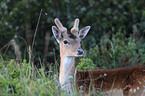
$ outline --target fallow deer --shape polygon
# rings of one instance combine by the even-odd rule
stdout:
[[[92,90],[98,88],[102,90],[103,91],[107,91],[117,89],[122,90],[124,96],[141,96],[141,95],[143,92],[145,85],[145,67],[141,66],[138,66],[130,68],[110,69],[105,70],[103,69],[96,70],[76,71],[75,70],[75,57],[78,57],[83,56],[84,51],[82,50],[81,45],[81,39],[83,39],[87,34],[90,29],[90,26],[87,26],[79,30],[78,25],[79,27],[79,19],[76,19],[73,27],[71,30],[71,34],[68,34],[67,32],[67,28],[63,26],[59,20],[59,19],[56,18],[55,20],[55,24],[58,26],[52,26],[52,30],[53,34],[60,46],[60,53],[61,61],[60,68],[59,81],[61,85],[61,87],[65,89],[69,92],[72,92],[72,88],[71,83],[69,79],[75,77],[75,81],[78,91],[81,86],[82,86],[83,94],[85,94],[89,92],[89,90]],[[74,75],[75,71],[76,72],[75,76]]]

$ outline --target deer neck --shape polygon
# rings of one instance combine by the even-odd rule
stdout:
[[[70,82],[71,82],[70,78],[73,78],[74,73],[75,69],[75,57],[65,56],[66,55],[61,55],[61,61],[60,68],[59,81],[62,87],[64,87],[68,88],[69,87],[70,88],[71,87]]]

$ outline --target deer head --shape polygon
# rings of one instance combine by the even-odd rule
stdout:
[[[61,52],[60,56],[62,56],[62,54],[66,56],[72,56],[74,57],[83,56],[84,51],[82,50],[81,45],[81,39],[83,39],[87,34],[90,29],[90,26],[87,26],[83,28],[80,31],[78,27],[79,25],[79,19],[75,19],[74,25],[72,29],[71,30],[71,34],[69,34],[67,33],[67,29],[68,28],[64,27],[63,26],[59,20],[59,19],[56,18],[55,21],[55,25],[56,23],[57,27],[55,26],[52,26],[52,31],[54,35],[54,36],[59,44],[60,44],[60,52]]]

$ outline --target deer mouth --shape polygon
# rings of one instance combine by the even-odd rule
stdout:
[[[80,55],[76,54],[78,55],[75,55],[75,57],[82,57],[83,55],[84,54]]]

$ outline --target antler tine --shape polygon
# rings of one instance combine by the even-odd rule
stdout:
[[[78,29],[79,23],[79,19],[77,19],[79,18],[75,19],[74,28],[77,29]]]
[[[74,25],[72,29],[71,28],[71,33],[76,34],[78,34],[79,28],[78,29],[79,23],[79,19],[77,19],[79,18],[75,19]]]
[[[66,33],[67,31],[68,30],[64,27],[63,26],[61,22],[60,22],[58,18],[56,18],[55,21],[54,21],[57,26],[62,33]]]

